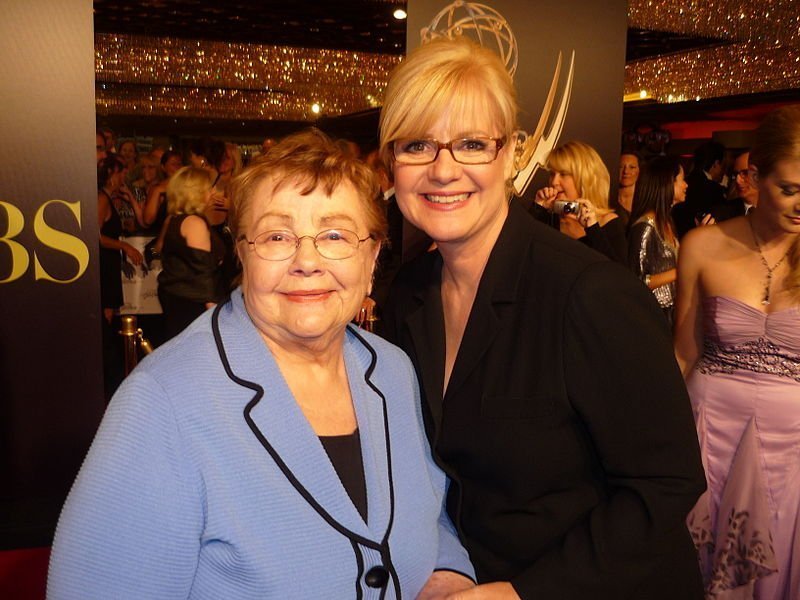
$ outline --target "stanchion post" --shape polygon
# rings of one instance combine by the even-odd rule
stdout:
[[[137,364],[138,360],[136,345],[137,331],[137,318],[133,315],[123,315],[121,318],[121,329],[119,333],[123,337],[124,353],[124,373],[126,377]]]

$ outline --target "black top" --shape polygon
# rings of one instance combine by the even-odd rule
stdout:
[[[585,229],[586,235],[579,240],[591,248],[603,254],[612,260],[626,266],[628,257],[628,246],[625,223],[622,218],[618,217],[608,221],[605,225],[601,226],[597,223]]]
[[[353,433],[339,436],[318,436],[334,468],[351,500],[365,522],[367,522],[367,501],[365,477],[364,473],[359,433],[357,428]]]
[[[442,256],[435,251],[400,269],[385,312],[387,337],[406,351],[414,364],[421,384],[423,415],[436,460],[451,478],[446,506],[482,582],[509,580],[521,598],[690,600],[702,598],[702,583],[695,550],[684,521],[705,486],[691,405],[674,358],[669,329],[652,295],[629,271],[534,220],[512,200],[509,215],[485,267],[444,397],[445,330],[441,294]]]
[[[224,244],[214,230],[210,228],[211,246],[210,252],[188,247],[180,231],[182,222],[188,215],[183,214],[172,216],[167,226],[162,252],[162,270],[158,278],[159,290],[180,298],[199,303],[220,301],[224,295],[220,280],[220,268],[225,252]]]
[[[723,202],[714,204],[710,210],[714,218],[717,223],[722,222],[729,219],[747,214],[747,207],[743,198],[739,198],[737,197]]]
[[[725,189],[717,183],[709,179],[701,169],[696,169],[686,177],[687,189],[685,202],[676,204],[671,211],[676,230],[676,234],[679,239],[691,229],[695,227],[695,219],[699,220],[705,215],[711,211],[711,207],[725,201]]]
[[[121,277],[122,269],[122,255],[120,250],[105,248],[101,245],[99,255],[101,302],[103,308],[119,309],[123,302],[123,297]],[[119,239],[123,231],[120,217],[111,199],[104,190],[99,190],[108,198],[111,214],[109,219],[103,223],[100,232],[104,236],[114,239]]]
[[[597,223],[585,229],[586,236],[579,238],[582,243],[620,264],[627,264],[627,219],[622,213],[623,209],[616,209],[618,217],[609,221],[602,227]],[[558,230],[560,229],[560,220],[558,215],[546,209],[534,202],[528,210],[529,214],[538,221]]]

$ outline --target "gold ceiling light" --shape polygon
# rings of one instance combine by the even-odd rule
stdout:
[[[382,100],[389,73],[401,60],[401,56],[328,49],[317,49],[130,35],[96,34],[95,39],[97,113],[101,115],[150,115],[155,116],[298,121],[313,120],[317,115],[311,112],[310,106],[319,98],[327,117],[367,110]]]
[[[380,106],[389,74],[401,60],[401,56],[351,51],[114,34],[95,35],[96,70],[96,103],[98,115],[142,115],[250,120],[314,121],[318,116],[309,107],[319,101],[325,116],[348,114]],[[800,88],[800,13],[794,0],[770,0],[760,3],[744,0],[628,0],[629,27],[719,39],[721,45],[632,62],[625,67],[624,95],[631,99],[645,89],[649,99],[658,102],[678,102]]]
[[[750,0],[707,0],[703,2],[680,0],[629,0],[629,27],[678,33],[719,39],[722,45],[631,62],[626,66],[624,95],[633,94],[643,89],[658,102],[680,102],[734,95],[752,94],[800,88],[800,11],[795,0],[770,0],[766,2],[754,2]]]

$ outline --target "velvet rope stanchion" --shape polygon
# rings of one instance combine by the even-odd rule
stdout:
[[[153,350],[151,343],[144,337],[142,329],[137,327],[137,317],[133,315],[123,315],[121,318],[121,329],[118,333],[123,337],[124,351],[124,372],[126,377],[133,370],[138,363],[140,354],[143,356],[151,353]]]

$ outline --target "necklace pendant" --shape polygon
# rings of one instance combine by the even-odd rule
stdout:
[[[760,303],[763,305],[768,305],[770,304],[770,300],[767,298],[766,298]]]

